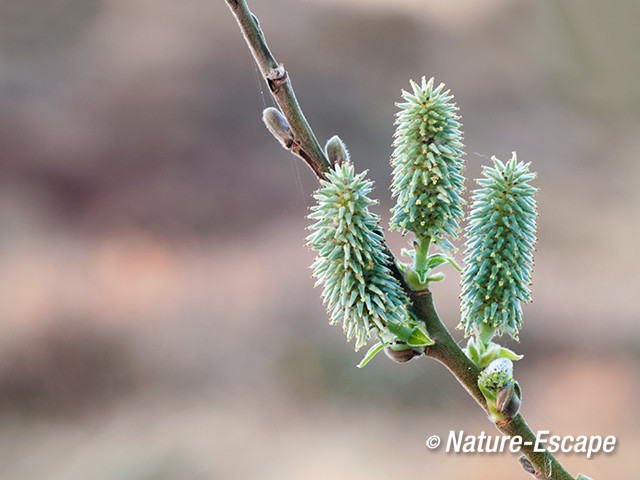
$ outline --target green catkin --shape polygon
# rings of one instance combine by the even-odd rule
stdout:
[[[465,256],[465,266],[462,273],[461,314],[461,324],[467,336],[474,333],[485,341],[495,334],[509,333],[516,340],[522,320],[521,302],[529,302],[533,251],[536,239],[536,204],[534,196],[537,189],[527,183],[535,178],[535,174],[529,172],[529,164],[518,162],[515,152],[506,164],[493,156],[494,167],[484,167],[483,178],[476,181],[481,187],[473,192],[471,212],[466,230],[467,238]]]
[[[447,252],[454,247],[446,237],[457,238],[458,220],[463,217],[461,194],[464,187],[462,151],[462,134],[456,113],[458,109],[448,91],[443,92],[444,83],[434,88],[433,78],[428,81],[423,77],[420,86],[412,81],[412,93],[403,91],[402,95],[405,102],[398,104],[399,110],[396,116],[396,130],[391,164],[393,168],[392,196],[396,198],[396,204],[392,210],[391,227],[405,233],[412,232],[419,238],[427,238]]]
[[[486,368],[482,371],[477,382],[480,386],[490,390],[496,391],[514,384],[513,371],[513,364],[510,359],[502,358],[495,360]]]
[[[308,217],[316,222],[309,229],[313,231],[307,238],[309,246],[318,253],[312,268],[318,285],[323,285],[322,296],[329,312],[331,325],[341,321],[348,339],[356,338],[356,350],[365,344],[372,334],[388,334],[387,328],[388,323],[405,324],[409,316],[407,311],[408,299],[386,264],[390,260],[383,248],[383,239],[378,227],[379,217],[368,210],[375,202],[368,197],[373,183],[365,178],[365,172],[355,175],[353,164],[346,162],[335,166],[335,171],[327,173],[327,180],[321,181],[322,186],[314,195],[317,204],[311,208],[312,212]]]

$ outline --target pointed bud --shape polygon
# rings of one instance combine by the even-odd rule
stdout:
[[[341,165],[349,160],[349,154],[347,149],[345,145],[341,139],[337,135],[333,135],[327,142],[325,146],[325,152],[329,160],[332,165]]]
[[[262,119],[268,129],[277,140],[282,144],[285,149],[289,149],[293,142],[294,137],[290,127],[284,115],[277,109],[273,107],[268,107],[263,112]]]

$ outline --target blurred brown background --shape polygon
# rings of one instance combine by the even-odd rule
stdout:
[[[0,14],[0,478],[9,480],[306,479],[470,478],[489,479],[526,478],[511,455],[452,455],[425,449],[426,437],[454,430],[495,433],[479,409],[441,365],[422,359],[400,367],[379,357],[362,371],[355,368],[364,352],[354,353],[338,327],[330,327],[308,269],[313,256],[304,246],[306,214],[316,182],[310,170],[279,147],[260,123],[261,109],[272,104],[232,16],[222,0],[2,0]],[[469,178],[475,178],[493,153],[506,160],[514,149],[539,172],[539,240],[533,287],[534,303],[526,307],[521,343],[508,345],[526,355],[515,369],[525,394],[522,410],[534,429],[549,429],[557,434],[618,435],[617,452],[588,460],[572,453],[558,456],[573,473],[583,472],[597,479],[636,479],[640,431],[640,313],[637,305],[640,225],[640,3],[566,0],[529,2],[522,0],[393,1],[251,1],[276,56],[289,70],[300,102],[321,143],[336,132],[345,140],[359,169],[369,169],[382,203],[377,212],[389,220],[389,161],[395,103],[411,77],[434,76],[453,90],[463,118]],[[457,325],[458,277],[450,268],[447,281],[434,287],[437,306],[448,327]],[[407,240],[390,233],[390,243],[397,253]]]

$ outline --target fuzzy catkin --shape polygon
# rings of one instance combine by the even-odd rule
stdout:
[[[528,184],[536,176],[527,169],[529,165],[518,161],[515,153],[506,164],[493,156],[494,167],[484,167],[483,177],[476,182],[482,187],[474,191],[471,212],[466,230],[467,238],[465,256],[465,266],[462,274],[461,313],[461,324],[467,335],[488,329],[498,334],[507,333],[516,339],[522,320],[521,302],[530,302],[531,269],[534,261],[532,257],[536,238],[536,203],[534,197],[536,189]]]
[[[308,218],[316,221],[310,228],[312,232],[307,238],[309,246],[318,253],[312,267],[314,276],[323,288],[322,296],[329,312],[331,324],[342,322],[347,339],[356,338],[356,350],[366,343],[372,333],[387,333],[386,326],[390,323],[404,324],[408,317],[407,309],[408,299],[386,265],[389,259],[383,248],[382,236],[378,228],[379,217],[368,210],[375,202],[368,197],[373,183],[365,178],[365,172],[355,175],[352,163],[346,162],[335,166],[335,170],[327,174],[327,180],[321,182],[322,187],[313,195],[317,202]]]
[[[462,134],[456,113],[458,109],[448,91],[443,92],[444,83],[434,88],[433,78],[428,81],[423,77],[420,85],[411,81],[413,93],[403,91],[402,95],[405,102],[398,104],[399,110],[396,116],[396,130],[391,164],[393,168],[392,196],[396,198],[396,204],[392,210],[391,227],[406,233],[413,232],[417,237],[429,239],[446,251],[454,247],[446,237],[457,238],[458,222],[463,216],[461,194],[464,187],[462,151]]]
[[[478,381],[479,385],[492,390],[496,391],[514,384],[513,371],[513,364],[510,359],[503,358],[495,360],[486,368],[480,374]]]

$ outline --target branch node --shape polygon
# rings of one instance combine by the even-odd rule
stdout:
[[[423,289],[425,290],[413,291],[410,294],[410,298],[426,295],[430,294],[431,293],[429,289]]]
[[[280,80],[286,77],[287,73],[282,64],[281,64],[274,68],[270,69],[267,73],[266,76],[267,80],[274,81]]]
[[[504,420],[500,420],[495,422],[496,426],[498,427],[502,427],[507,425],[511,423],[514,419],[514,417],[509,417]]]

